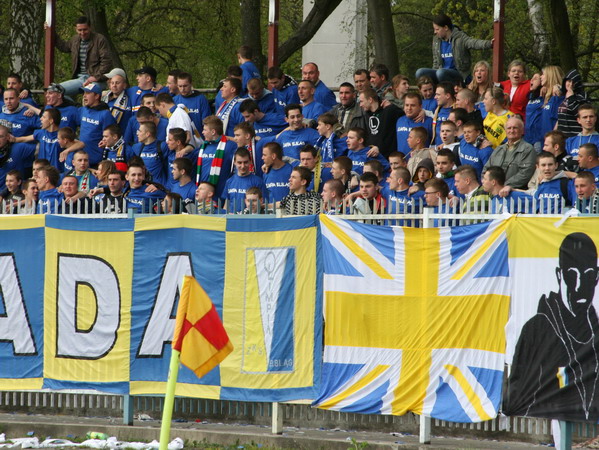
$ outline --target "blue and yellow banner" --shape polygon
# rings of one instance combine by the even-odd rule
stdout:
[[[235,352],[221,365],[199,380],[188,368],[180,371],[177,395],[232,400],[277,401],[316,397],[320,375],[322,316],[319,218],[262,219],[177,216],[128,219],[85,219],[51,216],[3,217],[0,226],[0,295],[0,389],[87,389],[122,394],[164,394],[177,307],[183,276],[192,274],[210,297],[234,344]]]

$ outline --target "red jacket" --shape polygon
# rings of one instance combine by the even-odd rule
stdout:
[[[528,101],[528,96],[530,92],[530,80],[525,80],[519,84],[512,98],[511,103],[509,109],[512,112],[521,116],[524,121],[525,117],[526,108]],[[510,79],[507,80],[500,83],[505,93],[509,96],[511,92],[512,86]]]

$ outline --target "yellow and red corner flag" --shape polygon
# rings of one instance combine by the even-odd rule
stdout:
[[[200,284],[191,276],[185,276],[180,297],[177,311],[175,329],[172,346],[176,350],[180,352],[180,362],[193,371],[200,378],[222,362],[233,350],[233,346],[227,334],[212,302]]]

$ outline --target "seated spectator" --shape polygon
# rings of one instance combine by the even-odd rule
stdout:
[[[432,178],[435,174],[435,164],[432,159],[423,159],[417,167],[416,166],[415,172],[412,176],[412,180],[413,184],[410,188],[409,191],[410,194],[414,194],[419,191],[424,191],[426,181]]]
[[[574,136],[567,138],[565,146],[568,154],[573,157],[578,157],[578,152],[581,145],[589,143],[599,145],[599,134],[596,130],[597,117],[595,109],[591,104],[584,104],[579,107],[576,120],[582,129],[581,132]]]
[[[245,195],[248,189],[255,186],[262,190],[264,197],[266,197],[266,188],[262,179],[250,172],[250,155],[247,149],[243,148],[238,148],[235,153],[234,160],[236,171],[227,181],[221,198],[225,201],[225,209],[230,213],[239,213],[244,209],[245,199]]]
[[[61,190],[64,197],[59,211],[63,214],[88,214],[94,212],[94,206],[92,200],[85,195],[86,194],[78,192],[78,181],[76,177],[72,175],[65,175],[62,179],[61,186]]]
[[[483,170],[491,166],[499,166],[503,168],[506,173],[506,187],[510,187],[514,189],[526,189],[530,180],[534,173],[535,169],[536,153],[532,145],[523,140],[524,126],[523,122],[519,118],[513,117],[507,120],[506,127],[507,143],[499,146],[492,153]],[[508,191],[504,190],[500,195],[507,195]]]
[[[404,154],[396,151],[397,152],[391,152],[389,155],[388,159],[390,167],[390,170],[394,170],[400,167],[407,167],[407,163]]]
[[[461,141],[459,146],[458,155],[461,164],[466,164],[471,166],[475,169],[478,180],[481,177],[483,168],[493,152],[493,148],[487,144],[489,144],[482,133],[482,128],[480,124],[475,122],[467,122],[464,126],[464,137]]]
[[[552,153],[546,152],[541,152],[537,158],[537,166],[542,177],[537,189],[529,192],[537,201],[537,212],[548,214],[561,214],[563,205],[572,205],[574,199],[571,199],[568,188],[569,184],[569,179],[563,171],[557,171],[557,162],[555,157]]]
[[[412,195],[409,192],[411,177],[410,173],[405,167],[401,167],[392,171],[387,179],[388,185],[388,189],[383,189],[382,193],[387,201],[389,212],[394,214],[413,213],[418,213],[420,204],[424,201],[424,195],[423,191],[418,191]],[[396,225],[402,226],[403,222]]]
[[[104,187],[108,185],[108,175],[117,171],[118,170],[115,163],[109,160],[104,160],[99,163],[98,168],[95,172],[95,175],[98,180],[98,187]]]
[[[459,192],[455,188],[455,180],[454,178],[455,174],[454,170],[455,162],[455,155],[450,149],[442,149],[438,151],[435,164],[437,173],[436,177],[444,180],[447,185],[449,190],[448,194],[450,197],[455,196],[459,196]]]
[[[495,149],[500,145],[504,144],[506,140],[506,124],[509,118],[513,116],[506,108],[507,101],[504,91],[500,88],[494,87],[488,89],[483,100],[487,114],[483,122],[484,130],[487,139]]]
[[[298,166],[293,169],[289,179],[289,183],[290,193],[280,201],[280,206],[284,215],[296,215],[319,214],[321,206],[321,196],[316,192],[306,190],[312,180],[312,174],[310,170],[304,167]]]
[[[199,185],[196,190],[195,197],[196,202],[195,204],[196,208],[192,212],[199,214],[214,214],[221,213],[221,211],[218,207],[217,203],[215,200],[215,186],[207,181],[202,181]]]
[[[345,156],[341,156],[336,158],[333,162],[331,170],[331,174],[335,180],[339,180],[343,184],[344,188],[344,194],[349,194],[353,190],[351,185],[352,179],[352,168],[353,162],[349,157]]]
[[[22,214],[35,214],[37,211],[37,204],[39,196],[39,191],[37,183],[33,177],[24,181],[22,186],[24,195],[24,200],[22,203],[15,205],[15,208],[13,209],[13,213]]]
[[[478,176],[476,171],[471,165],[462,165],[456,169],[454,177],[455,181],[455,188],[463,198],[462,203],[462,213],[481,212],[486,212],[488,208],[488,204],[490,197],[488,193],[483,189],[478,180]]]
[[[281,146],[276,142],[270,142],[264,145],[262,156],[262,161],[267,168],[264,172],[263,178],[268,194],[268,202],[279,202],[289,194],[289,187],[288,183],[292,170],[292,166],[283,161],[283,152]]]
[[[133,210],[138,213],[147,214],[154,213],[158,206],[161,200],[165,197],[166,193],[162,189],[158,188],[154,190],[148,190],[145,183],[146,169],[141,163],[130,161],[126,176],[129,186],[124,195],[127,209]]]
[[[440,214],[454,212],[449,202],[448,203],[449,188],[443,179],[437,178],[433,178],[425,182],[424,198],[428,207],[432,207],[433,211],[433,214]],[[434,227],[453,225],[455,221],[444,219],[434,219],[433,222]]]
[[[25,195],[21,189],[22,179],[20,172],[17,170],[11,170],[6,175],[5,182],[6,188],[0,197],[0,201],[2,204],[4,212],[10,213],[25,199]]]
[[[513,214],[522,213],[532,213],[532,196],[520,191],[514,190],[510,190],[509,194],[503,197],[499,195],[504,188],[506,179],[505,172],[500,166],[491,166],[486,169],[482,179],[482,187],[490,196],[490,203],[489,212],[493,214],[499,214],[505,212]]]
[[[375,174],[367,172],[362,175],[360,179],[360,183],[359,194],[353,204],[353,214],[381,214],[385,212],[386,205],[386,201],[381,194],[379,187],[379,179]]]
[[[441,14],[433,17],[433,28],[434,32],[433,45],[433,69],[421,68],[416,71],[416,79],[426,75],[436,83],[444,81],[459,82],[468,82],[470,77],[471,61],[470,50],[477,50],[490,49],[492,46],[492,41],[475,39],[470,37],[456,26],[454,26],[451,19],[446,14]]]
[[[183,206],[186,210],[188,205],[193,203],[195,198],[196,186],[195,182],[191,178],[193,174],[193,166],[191,161],[186,158],[177,158],[173,161],[173,165],[171,171],[173,180],[176,182],[171,185],[171,192],[179,195]]]
[[[168,192],[165,196],[161,203],[161,212],[164,214],[181,214],[184,208],[183,205],[183,200],[180,194],[172,192]]]
[[[71,79],[61,83],[67,96],[73,96],[79,93],[80,88],[84,87],[94,82],[101,83],[106,81],[105,73],[108,73],[113,67],[113,58],[108,40],[101,34],[91,31],[91,27],[89,19],[84,16],[80,16],[76,21],[75,27],[77,34],[71,38],[68,42],[63,41],[57,34],[55,37],[55,45],[60,51],[71,54]]]
[[[37,214],[53,214],[59,211],[60,206],[64,198],[57,188],[60,176],[58,171],[55,167],[48,165],[40,168],[36,174],[36,182],[39,190],[38,201],[36,211]]]
[[[599,158],[598,149],[596,145],[592,144],[583,144],[579,150],[578,161],[580,170],[591,172],[594,176],[596,185],[599,187]]]
[[[514,114],[518,114],[525,122],[526,109],[526,105],[528,101],[528,96],[530,92],[530,80],[527,79],[526,72],[526,66],[521,60],[513,60],[508,67],[508,80],[501,82],[500,84],[504,92],[510,101],[509,105],[509,110]]]
[[[330,179],[324,183],[321,195],[323,202],[323,213],[328,215],[343,214],[345,213],[344,202],[344,198],[345,188],[343,183],[337,179]]]

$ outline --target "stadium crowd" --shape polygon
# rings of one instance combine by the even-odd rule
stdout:
[[[472,65],[470,50],[491,48],[492,42],[469,37],[442,14],[433,19],[433,68],[419,68],[414,79],[400,75],[391,77],[387,67],[380,63],[354,71],[352,82],[341,83],[337,96],[321,81],[317,63],[305,63],[297,81],[277,67],[269,67],[265,80],[252,62],[252,49],[244,45],[237,50],[238,65],[230,66],[213,103],[193,87],[192,75],[179,69],[168,72],[165,85],[159,84],[157,71],[148,65],[135,70],[136,86],[123,69],[113,67],[107,38],[92,31],[87,17],[76,20],[76,33],[67,43],[57,37],[57,49],[71,53],[72,79],[44,87],[44,104],[39,106],[17,73],[7,76],[0,116],[0,193],[4,213],[110,213],[131,210],[148,213],[261,213],[279,207],[285,214],[350,213],[368,214],[416,212],[425,205],[438,210],[493,212],[560,213],[565,206],[596,214],[598,207],[599,165],[597,115],[583,89],[582,79],[575,69],[565,74],[559,66],[548,66],[538,73],[528,73],[524,62],[512,61],[507,69],[507,80],[495,85],[490,78],[490,63],[481,60]],[[82,107],[74,102],[81,93]]]

